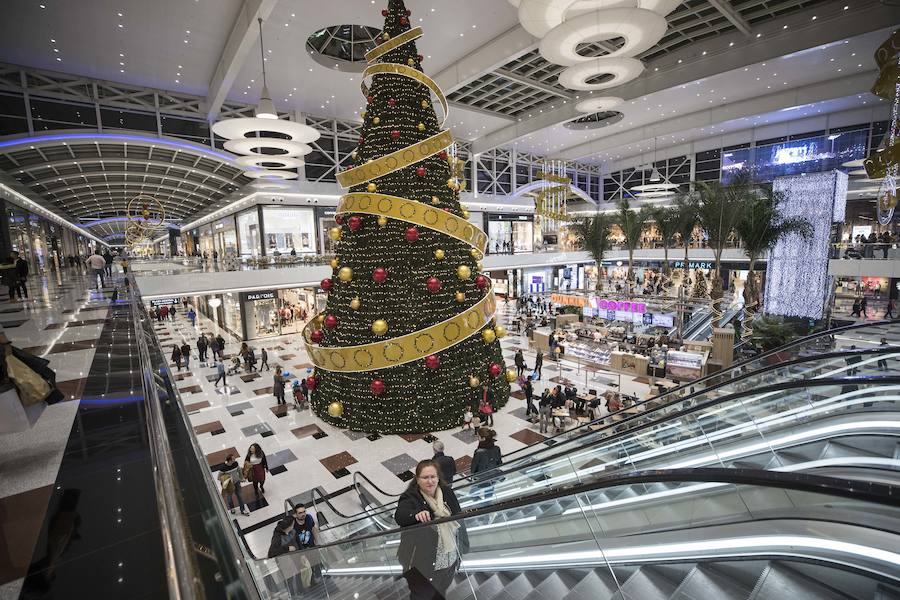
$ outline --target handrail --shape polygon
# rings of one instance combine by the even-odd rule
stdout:
[[[141,325],[141,319],[146,318],[134,272],[128,273],[132,312],[135,322],[135,336],[141,353],[140,358],[144,376],[143,385],[150,385],[153,400],[150,404],[150,412],[156,411],[160,420],[162,403],[153,384],[154,377],[164,378],[169,384],[166,389],[167,401],[175,405],[186,431],[192,431],[192,427],[184,409],[184,404],[167,368],[161,369],[157,373],[150,356],[150,342],[154,345],[160,356],[166,357],[157,338],[149,334]],[[257,584],[247,569],[245,556],[242,552],[238,539],[242,540],[245,547],[250,549],[235,519],[235,529],[226,526],[224,536],[236,561],[236,566],[243,585],[243,590],[251,600],[259,600]],[[172,454],[169,448],[167,430],[163,421],[161,435],[165,438],[166,450],[163,455],[165,463],[173,467],[170,472],[167,468],[168,475],[163,475],[154,455],[154,475],[159,489],[168,489],[173,481],[178,480],[174,473]],[[182,566],[192,564],[193,547],[189,546],[189,558],[179,558],[179,562],[168,564],[169,577],[183,577],[185,570]],[[194,436],[189,434],[188,438],[194,461],[199,465],[206,465],[206,460]],[[211,498],[215,499],[220,495],[207,468],[202,479]],[[229,519],[222,502],[212,502],[218,522],[229,524]],[[189,531],[187,521],[182,518],[177,529],[179,537],[184,537],[185,532]],[[189,596],[172,595],[171,598],[201,598],[205,596],[193,594]],[[176,495],[176,501],[181,507],[181,497]],[[195,564],[193,572],[198,572]],[[164,477],[161,484],[160,477]]]
[[[339,516],[347,519],[351,519],[356,515],[345,515],[338,509],[334,505],[325,494],[323,494],[320,487],[316,486],[311,490],[311,495],[313,503],[313,507],[316,511],[317,515],[320,514],[316,501],[316,494],[318,494],[323,502],[335,513]]]
[[[676,412],[662,415],[659,419],[649,421],[632,428],[623,427],[630,422],[642,418],[640,414],[630,415],[617,422],[610,424],[606,428],[621,428],[622,430],[602,438],[603,443],[614,442],[627,436],[632,436],[642,431],[727,401],[753,393],[757,393],[761,390],[755,389],[737,392],[686,408]],[[866,377],[855,376],[851,377],[784,382],[765,387],[765,391],[769,392],[816,387],[868,383],[900,384],[900,376]],[[485,481],[509,471],[500,470],[509,465],[503,465],[479,475]],[[570,454],[571,449],[565,449],[556,453],[543,457],[541,462],[547,463]],[[361,511],[351,522],[372,517],[370,511]],[[393,509],[384,504],[379,514]],[[603,430],[599,430],[586,435],[596,434]],[[529,496],[542,494],[538,492]],[[471,480],[471,475],[465,478]]]
[[[169,597],[175,600],[191,600],[205,597],[200,579],[195,574],[199,568],[195,563],[192,543],[187,534],[188,530],[180,494],[161,493],[156,495],[165,560]],[[148,416],[148,434],[156,490],[167,490],[171,483],[178,480],[159,398],[151,369],[152,362],[141,322],[143,311],[139,311],[135,283],[132,274],[130,278],[132,298],[131,309],[142,373],[141,379]]]
[[[359,477],[365,480],[366,483],[372,487],[377,491],[383,495],[388,496],[398,496],[399,494],[390,493],[383,490],[377,485],[367,476],[363,473],[359,471],[355,471],[353,474],[353,487],[358,489],[358,483],[357,478]]]
[[[636,471],[599,478],[593,481],[555,489],[545,492],[503,501],[499,503],[419,524],[370,533],[352,539],[353,543],[406,531],[430,527],[437,524],[506,511],[537,503],[623,485],[668,482],[720,483],[736,485],[749,485],[831,495],[857,500],[861,500],[893,508],[900,506],[900,486],[792,472],[790,473],[757,469],[703,467],[699,468]],[[315,546],[315,551],[320,552],[327,548],[345,544],[346,539]],[[309,550],[297,550],[304,553]]]

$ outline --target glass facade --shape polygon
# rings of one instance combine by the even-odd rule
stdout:
[[[516,216],[511,219],[507,216],[503,218],[496,216],[489,218],[487,234],[489,238],[488,253],[498,254],[529,253],[533,251],[534,245],[534,223],[530,218],[522,219]]]
[[[293,248],[297,254],[316,252],[316,238],[314,212],[312,208],[263,206],[262,210],[263,214],[263,225],[265,233],[266,255],[289,254]]]
[[[261,239],[259,223],[259,215],[257,206],[247,211],[238,214],[236,218],[240,252],[241,257],[259,257],[261,254]]]
[[[224,258],[225,254],[232,253],[237,255],[237,235],[234,215],[218,220],[213,226],[213,231],[214,247],[220,258]]]
[[[277,290],[263,290],[241,294],[246,324],[244,333],[245,339],[252,339],[299,333],[317,311],[317,298],[314,288],[292,288]],[[324,308],[325,298],[322,294],[319,304]]]

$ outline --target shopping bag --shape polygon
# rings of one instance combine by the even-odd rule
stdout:
[[[25,407],[19,397],[18,391],[12,383],[7,382],[0,384],[0,434],[16,433],[26,431],[34,425],[42,413],[46,405],[42,402]]]
[[[302,584],[304,588],[309,588],[312,582],[313,570],[308,557],[304,555],[300,555],[300,566],[299,570]]]
[[[13,355],[6,356],[6,363],[8,375],[18,390],[20,399],[23,406],[29,406],[43,402],[47,398],[51,391],[49,383],[42,378],[34,371]]]
[[[538,370],[536,369],[532,372],[531,376],[533,381],[536,381],[540,379],[540,374]]]
[[[252,481],[252,465],[249,461],[245,461],[242,468],[242,473],[244,480],[248,481]]]

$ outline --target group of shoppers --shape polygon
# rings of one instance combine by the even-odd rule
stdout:
[[[242,483],[251,482],[256,499],[265,494],[265,487],[266,475],[269,469],[265,453],[259,444],[253,442],[247,451],[243,465],[239,466],[232,453],[227,455],[219,473],[219,480],[222,497],[231,514],[235,513],[235,497],[242,515],[249,516],[245,501],[242,494]]]

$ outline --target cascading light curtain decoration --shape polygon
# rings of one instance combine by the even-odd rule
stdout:
[[[540,219],[540,233],[557,233],[562,223],[569,220],[567,209],[567,201],[572,180],[566,173],[567,164],[563,161],[548,161],[543,164],[542,169],[536,176],[544,182],[535,197],[535,216]]]
[[[848,177],[844,172],[835,171],[776,178],[773,183],[773,192],[783,194],[778,210],[784,218],[796,217],[808,220],[813,232],[807,239],[796,233],[785,235],[770,252],[768,259],[764,300],[764,312],[768,314],[819,319],[823,317],[829,288],[827,275],[832,222],[844,222],[848,184]]]
[[[681,4],[683,0],[627,0],[612,7],[601,7],[604,3],[579,0],[509,0],[518,10],[519,21],[524,29],[541,40],[539,50],[543,58],[552,63],[567,67],[558,78],[559,84],[571,90],[593,92],[606,90],[622,85],[639,77],[644,69],[643,63],[634,57],[656,45],[665,35],[668,25],[665,16],[672,12]],[[576,110],[587,114],[615,109],[625,102],[620,96],[597,96],[581,100],[576,106]],[[600,57],[587,57],[578,53],[581,44],[624,37],[624,45]],[[592,81],[605,75],[611,76],[599,82]]]

